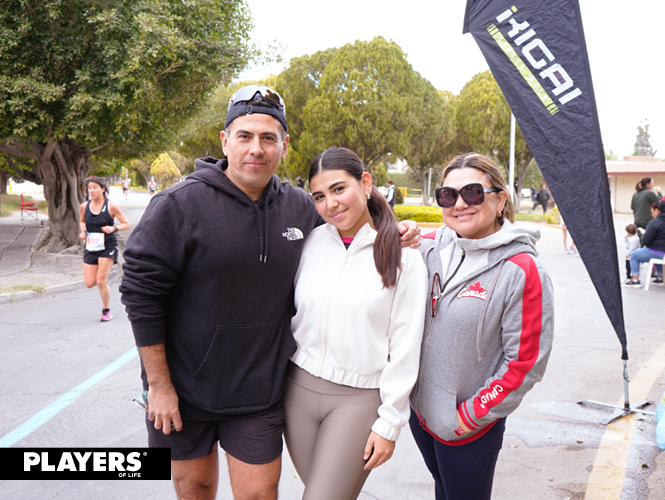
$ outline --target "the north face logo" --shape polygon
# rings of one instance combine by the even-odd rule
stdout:
[[[297,228],[287,228],[287,232],[283,233],[281,235],[287,239],[287,241],[292,241],[299,240],[304,238],[304,236],[301,230]]]
[[[480,281],[478,281],[473,284],[469,286],[462,289],[457,295],[458,299],[465,297],[472,297],[477,298],[482,300],[486,300],[487,292],[482,285]]]

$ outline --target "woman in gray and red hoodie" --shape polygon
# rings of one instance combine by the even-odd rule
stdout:
[[[424,242],[420,249],[427,265],[431,294],[430,310],[426,316],[419,376],[410,399],[413,408],[410,424],[416,442],[434,479],[437,500],[483,500],[490,499],[494,469],[502,443],[506,417],[517,408],[525,394],[542,378],[551,349],[553,330],[553,294],[550,279],[536,259],[535,241],[539,238],[539,231],[513,226],[514,210],[499,168],[488,158],[473,152],[454,158],[444,171],[442,187],[436,189],[436,199],[442,209],[445,226],[438,230],[434,240]]]

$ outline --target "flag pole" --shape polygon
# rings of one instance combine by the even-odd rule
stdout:
[[[624,406],[615,405],[593,400],[587,400],[579,401],[578,404],[583,405],[587,404],[609,408],[613,408],[615,411],[609,416],[599,422],[603,425],[607,425],[617,419],[633,413],[637,413],[655,416],[655,412],[648,411],[640,409],[652,403],[651,401],[645,400],[639,401],[631,405],[629,401],[629,379],[627,371],[627,360],[623,360],[624,370],[623,368],[624,388]]]
[[[519,213],[519,200],[516,193],[514,188],[515,172],[515,135],[516,123],[514,115],[511,110],[510,133],[510,148],[509,171],[509,192],[517,210]]]

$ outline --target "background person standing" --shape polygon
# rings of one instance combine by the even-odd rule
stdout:
[[[652,177],[645,177],[636,184],[635,191],[631,201],[631,209],[634,215],[634,224],[639,228],[645,230],[649,221],[653,219],[651,210],[652,204],[662,199],[663,196],[659,187],[654,187]]]
[[[388,186],[388,190],[386,194],[386,200],[393,211],[394,213],[395,197],[395,190],[394,183],[392,179],[388,179],[387,182]]]

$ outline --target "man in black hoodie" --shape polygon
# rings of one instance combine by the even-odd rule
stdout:
[[[183,182],[154,196],[126,245],[124,272],[120,289],[140,354],[144,389],[148,392],[149,412],[146,419],[150,447],[171,447],[171,470],[178,498],[215,498],[218,482],[217,441],[226,452],[233,494],[236,499],[275,499],[281,467],[283,413],[282,400],[287,362],[297,347],[290,331],[293,283],[304,241],[313,228],[322,223],[310,195],[273,175],[280,161],[285,157],[289,139],[282,97],[268,87],[253,85],[239,89],[231,99],[221,139],[226,159],[203,158],[196,161],[197,170]],[[403,239],[417,240],[414,223]]]

